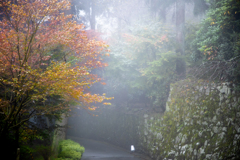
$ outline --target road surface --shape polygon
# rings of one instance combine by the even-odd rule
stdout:
[[[144,160],[144,159],[134,156],[134,154],[131,154],[130,151],[128,152],[120,148],[107,143],[97,141],[93,140],[77,138],[73,137],[68,137],[68,138],[73,140],[76,142],[80,143],[80,145],[84,146],[85,150],[81,159],[82,160]]]

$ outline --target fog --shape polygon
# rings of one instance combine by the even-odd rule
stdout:
[[[1,156],[9,159],[26,160],[30,159],[47,160],[53,159],[112,160],[116,159],[133,160],[189,160],[240,160],[240,0],[230,0],[0,0],[0,126]]]
[[[238,7],[228,8],[230,6],[239,6],[239,2],[228,1],[224,3],[213,0],[206,1],[202,0],[171,0],[167,1],[159,0],[102,0],[96,1],[73,0],[79,22],[85,24],[87,30],[95,30],[100,38],[109,45],[109,57],[104,57],[104,61],[108,63],[107,67],[94,70],[106,85],[99,83],[92,86],[89,90],[93,93],[105,93],[109,97],[114,97],[110,102],[110,106],[96,104],[97,109],[93,111],[87,111],[81,108],[74,111],[76,116],[69,118],[69,128],[67,134],[71,136],[104,141],[129,150],[131,145],[135,146],[136,152],[147,155],[153,159],[223,159],[239,157],[239,110],[239,65],[239,38],[233,39],[228,37],[238,37],[239,29],[228,30],[229,17],[233,17],[233,27],[239,26],[239,11]]]

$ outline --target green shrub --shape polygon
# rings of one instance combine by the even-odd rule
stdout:
[[[81,157],[81,153],[80,152],[76,152],[76,151],[69,149],[65,149],[67,150],[63,150],[58,156],[58,157],[65,158],[70,158],[74,160],[79,160]]]
[[[58,157],[63,159],[66,160],[66,158],[70,160],[70,159],[73,160],[78,160],[80,159],[82,155],[85,150],[85,148],[81,146],[77,143],[69,139],[68,140],[64,140],[59,142],[59,153]],[[58,159],[56,160],[60,160],[62,159]]]
[[[71,158],[56,158],[53,160],[74,160]]]

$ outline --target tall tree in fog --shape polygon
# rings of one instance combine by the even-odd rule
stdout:
[[[185,56],[185,34],[184,36],[185,30],[185,3],[194,3],[194,14],[196,15],[200,13],[205,11],[208,7],[204,0],[175,0],[176,5],[176,51],[179,55],[184,56]],[[180,79],[184,79],[186,76],[186,64],[184,60],[185,59],[178,59],[176,63],[176,71]],[[174,0],[172,1],[173,3],[174,1]]]
[[[140,16],[144,13],[146,14],[144,9],[140,7],[143,7],[142,2],[144,1],[140,0],[130,0],[132,1],[126,0],[112,0],[110,5],[109,3],[109,5],[112,9],[109,12],[109,16],[116,19],[117,21],[117,27],[118,37],[121,38],[121,35],[124,29],[132,25],[134,20],[138,20]]]
[[[153,15],[159,17],[159,20],[163,22],[166,22],[166,16],[167,8],[173,5],[177,6],[176,7],[175,14],[176,21],[175,19],[176,31],[176,53],[180,55],[180,56],[184,56],[185,55],[184,48],[184,36],[185,16],[185,4],[186,0],[170,0],[166,2],[167,1],[161,0],[149,0],[147,1],[150,6],[150,8],[153,13]],[[186,78],[185,77],[186,73],[186,66],[184,60],[181,58],[180,58],[176,60],[176,71],[180,79]]]
[[[92,30],[95,30],[96,22],[95,18],[96,20],[95,16],[96,18],[96,2],[92,0],[89,0],[90,6],[90,15],[89,13],[90,17],[90,25]]]
[[[185,18],[185,0],[176,0],[176,46],[176,52],[180,54],[182,56],[186,55],[185,54],[184,46],[185,46],[184,40],[185,40],[184,34]],[[186,65],[184,60],[182,59],[178,59],[176,63],[176,71],[180,78],[180,79],[184,79],[186,75]]]
[[[108,0],[72,0],[72,6],[71,11],[73,15],[74,13],[77,17],[79,16],[79,12],[80,10],[84,10],[86,14],[86,17],[85,17],[90,24],[90,28],[93,30],[97,29],[96,28],[96,16],[101,14],[107,10],[107,7],[109,3]]]
[[[96,9],[95,5],[96,1],[92,0],[73,0],[73,3],[71,9],[72,14],[75,14],[77,17],[79,13],[79,10],[84,10],[86,14],[86,18],[89,20],[91,29],[95,30],[95,19],[96,13],[95,9]]]
[[[185,3],[194,3],[194,15],[196,15],[206,10],[208,7],[205,1],[203,0],[167,0],[169,1],[161,0],[147,0],[147,1],[150,6],[151,11],[153,12],[155,16],[157,15],[161,21],[165,22],[166,20],[166,14],[168,10],[167,8],[173,5],[177,6],[176,7],[175,15],[176,35],[176,53],[183,57],[184,55],[185,57],[185,49],[184,51],[185,45],[184,29],[185,27]],[[183,58],[181,58],[176,61],[176,71],[180,79],[181,79],[185,78],[186,74],[186,66],[185,62]]]

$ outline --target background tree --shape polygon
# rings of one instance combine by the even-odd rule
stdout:
[[[195,62],[205,62],[198,69],[196,73],[199,77],[205,77],[209,78],[213,80],[222,81],[231,81],[235,83],[235,84],[239,84],[239,47],[239,24],[240,15],[239,10],[240,3],[237,1],[227,0],[229,1],[208,1],[211,3],[210,8],[207,14],[207,18],[202,23],[200,28],[197,32],[196,38],[192,44],[193,51],[193,57]]]
[[[71,13],[74,14],[81,22],[81,17],[80,19],[79,14],[81,10],[85,12],[85,14],[84,19],[86,20],[85,25],[90,27],[93,30],[97,29],[96,28],[96,17],[103,14],[107,14],[108,10],[108,7],[112,2],[108,0],[72,0],[72,2]]]

